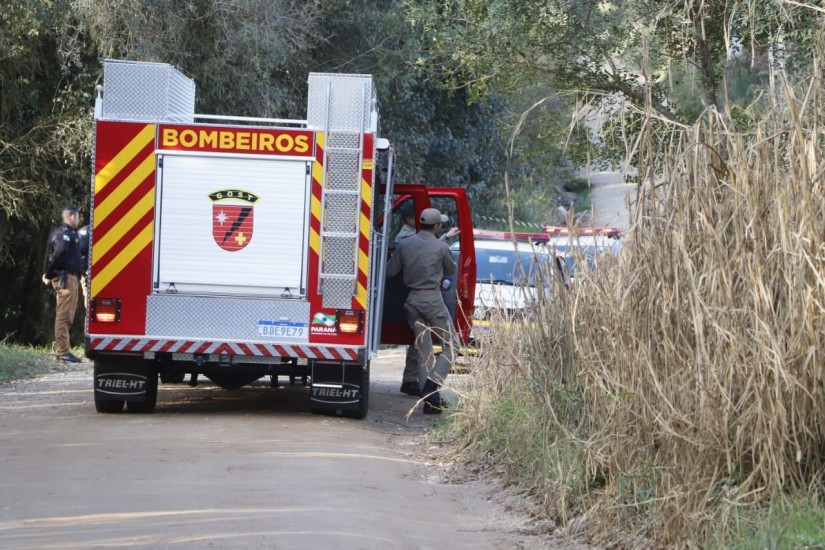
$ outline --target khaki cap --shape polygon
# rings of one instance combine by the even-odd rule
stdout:
[[[434,225],[440,223],[444,223],[448,221],[448,217],[440,213],[440,211],[434,208],[428,208],[423,210],[420,217],[420,222],[424,225]]]

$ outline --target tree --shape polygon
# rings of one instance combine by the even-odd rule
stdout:
[[[88,147],[91,125],[91,100],[95,74],[91,69],[95,53],[89,48],[67,2],[53,1],[21,0],[6,2],[0,14],[0,283],[6,291],[0,299],[0,336],[11,332],[24,341],[41,343],[49,330],[51,301],[47,300],[40,280],[48,232],[57,222],[57,211],[66,202],[80,203],[87,194],[90,180]]]
[[[304,118],[307,74],[311,71],[373,72],[382,106],[384,134],[393,139],[399,152],[398,174],[402,180],[481,188],[496,181],[503,149],[494,119],[494,102],[468,103],[464,92],[454,93],[428,80],[429,75],[412,64],[415,43],[403,32],[405,19],[399,3],[364,0],[191,0],[184,2],[149,0],[4,0],[0,15],[0,282],[7,291],[0,297],[0,340],[12,335],[25,343],[46,343],[49,339],[52,301],[39,281],[48,231],[57,223],[56,214],[65,202],[78,203],[87,220],[92,169],[91,150],[93,91],[102,78],[100,59],[111,58],[172,63],[197,82],[197,112],[281,118]]]
[[[705,106],[721,109],[720,88],[721,68],[739,48],[763,51],[775,47],[775,39],[780,33],[789,38],[799,25],[810,30],[811,12],[803,8],[789,6],[780,0],[524,0],[516,3],[506,0],[442,0],[422,5],[412,0],[408,3],[412,25],[431,37],[429,53],[421,62],[439,70],[457,86],[468,86],[474,97],[482,97],[494,89],[516,93],[525,86],[539,82],[550,83],[558,91],[572,90],[598,93],[604,96],[619,94],[642,108],[648,105],[663,118],[672,122],[691,123],[697,114],[682,111],[669,95],[667,75],[674,65],[695,66]],[[787,42],[786,51],[806,52]]]
[[[328,39],[312,54],[319,71],[364,73],[373,74],[379,100],[382,123],[382,133],[393,141],[397,151],[396,182],[418,182],[441,186],[464,186],[472,192],[498,184],[502,172],[504,145],[497,119],[502,106],[492,98],[470,104],[465,90],[450,90],[435,79],[431,73],[415,63],[421,48],[420,37],[409,32],[403,2],[379,2],[372,0],[339,0],[331,5],[325,18]]]

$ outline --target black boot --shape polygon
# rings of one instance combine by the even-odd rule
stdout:
[[[445,404],[441,398],[439,391],[440,386],[428,378],[422,390],[424,401],[423,414],[441,414],[446,407]]]
[[[404,382],[401,386],[400,391],[410,396],[421,397],[421,390],[420,386],[418,382]]]

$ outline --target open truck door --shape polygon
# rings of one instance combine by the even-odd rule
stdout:
[[[450,218],[441,231],[445,232],[452,227],[459,227],[460,233],[453,240],[460,240],[460,252],[456,252],[457,273],[447,278],[449,282],[444,285],[442,295],[453,319],[455,329],[462,343],[466,343],[470,337],[475,289],[476,273],[472,219],[468,198],[463,188],[434,188],[419,184],[395,184],[391,201],[376,201],[380,204],[391,204],[390,212],[382,214],[391,216],[388,237],[390,256],[394,253],[396,236],[404,225],[399,209],[407,202],[412,201],[416,215],[416,230],[420,229],[419,215],[424,209],[434,207]],[[409,345],[414,343],[414,336],[407,323],[404,307],[408,292],[402,280],[400,275],[386,281],[382,318],[381,344]],[[383,187],[379,192],[387,192]]]

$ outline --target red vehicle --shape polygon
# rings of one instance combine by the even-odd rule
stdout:
[[[423,186],[392,186],[393,150],[388,140],[379,137],[377,102],[371,76],[310,73],[307,120],[288,120],[194,114],[195,84],[167,64],[105,61],[104,84],[96,102],[91,216],[90,297],[85,355],[94,360],[94,398],[98,412],[154,411],[158,382],[182,382],[188,374],[193,385],[201,374],[225,389],[235,389],[269,375],[274,386],[281,375],[302,379],[309,387],[309,410],[363,418],[368,411],[369,366],[381,343],[406,343],[412,340],[392,318],[382,323],[386,292],[385,265],[390,251],[391,211],[399,192],[414,200],[419,211],[438,200],[452,201],[463,237],[472,246],[472,222],[464,190],[430,189]],[[473,254],[467,254],[458,277],[458,295],[468,298],[471,309],[475,283]],[[471,315],[456,320],[465,333]],[[376,184],[379,171],[385,184]]]

